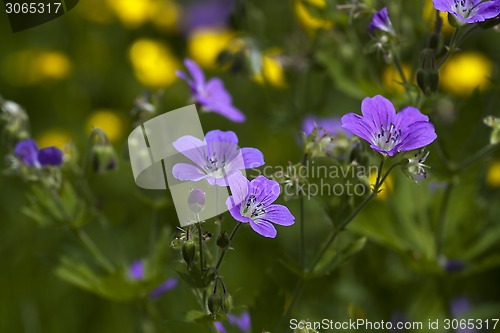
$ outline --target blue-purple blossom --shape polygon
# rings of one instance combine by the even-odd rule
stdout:
[[[142,260],[137,260],[132,263],[129,267],[128,273],[132,280],[137,280],[137,281],[145,279],[145,262]],[[166,292],[172,289],[177,285],[178,281],[176,278],[169,278],[162,283],[150,292],[150,298],[154,300]]]
[[[293,224],[295,219],[286,206],[272,203],[280,196],[280,186],[276,181],[270,180],[263,176],[260,176],[253,180],[249,181],[241,175],[242,180],[233,177],[229,179],[231,192],[232,196],[227,199],[226,204],[232,217],[236,220],[243,223],[249,223],[253,230],[262,236],[272,238],[276,237],[277,231],[272,223],[284,226],[289,226]]]
[[[191,89],[192,97],[196,103],[199,103],[204,111],[209,111],[217,113],[235,122],[241,122],[245,121],[245,115],[238,109],[232,105],[232,97],[225,88],[221,79],[217,78],[212,78],[205,82],[205,76],[202,70],[195,62],[190,59],[185,59],[184,63],[189,72],[190,76],[181,71],[176,71],[177,76],[186,81]]]
[[[36,143],[33,139],[24,139],[16,144],[14,149],[14,153],[16,157],[20,159],[23,164],[30,167],[34,167],[38,168],[46,166],[58,166],[62,164],[63,160],[63,154],[61,150],[55,147],[50,147],[39,149]]]
[[[233,314],[229,314],[228,316],[228,320],[230,324],[232,327],[236,327],[239,331],[243,333],[247,333],[251,332],[251,320],[250,315],[248,311],[245,311],[238,316]],[[215,326],[218,331],[218,333],[227,333],[227,331],[222,323],[223,322],[214,322]]]
[[[450,305],[450,309],[451,313],[454,318],[460,318],[464,313],[468,312],[471,308],[471,304],[468,298],[464,296],[458,298],[456,298],[452,301]],[[459,326],[456,330],[457,333],[471,333],[476,332],[476,330],[472,328],[463,328]]]
[[[234,0],[203,0],[188,4],[183,11],[184,19],[182,20],[183,28],[188,34],[198,29],[203,28],[225,28],[227,24],[234,7]]]
[[[342,117],[342,127],[350,131],[361,138],[367,141],[372,149],[386,155],[392,156],[397,153],[421,148],[433,142],[437,137],[434,127],[427,116],[423,115],[417,108],[410,106],[406,107],[396,114],[394,106],[389,100],[382,96],[378,95],[372,98],[368,97],[363,100],[361,108],[363,116],[352,113],[347,114]]]
[[[450,13],[465,23],[474,23],[483,21],[494,18],[500,15],[500,0],[494,0],[486,1],[478,0],[433,0],[434,6],[437,10]]]
[[[465,262],[462,261],[457,259],[447,259],[443,261],[441,265],[446,272],[450,273],[462,271],[466,266]]]
[[[384,7],[378,12],[374,15],[368,27],[369,32],[373,34],[375,30],[378,30],[383,31],[392,35],[396,35],[394,30],[388,14],[388,11],[386,7]]]
[[[342,134],[348,137],[352,137],[352,133],[342,127],[342,123],[340,118],[336,117],[324,117],[308,116],[303,120],[302,125],[302,130],[308,137],[317,126],[319,134],[332,135],[336,136],[337,135]]]
[[[203,141],[190,135],[184,136],[173,142],[173,146],[180,152],[196,164],[179,163],[175,165],[172,170],[173,177],[183,181],[198,181],[202,179],[206,179],[210,185],[228,186],[228,178],[235,173],[241,174],[240,170],[258,167],[264,164],[263,154],[257,148],[238,148],[238,139],[235,133],[231,131],[226,132],[218,130],[208,131]]]

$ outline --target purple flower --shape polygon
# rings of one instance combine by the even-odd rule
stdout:
[[[481,22],[499,16],[500,12],[500,1],[496,0],[487,1],[477,0],[433,0],[434,6],[437,10],[450,13],[465,23],[472,23]]]
[[[14,149],[14,153],[26,166],[39,168],[46,166],[58,166],[62,164],[63,160],[63,154],[61,150],[55,147],[50,147],[44,148],[39,150],[37,145],[35,141],[31,139],[24,139],[16,144]]]
[[[143,260],[137,260],[132,263],[129,267],[128,271],[129,275],[132,279],[137,281],[145,279],[145,264]],[[172,289],[177,285],[178,281],[176,278],[169,278],[150,292],[150,298],[155,299],[159,297],[166,292]]]
[[[231,314],[228,315],[228,319],[231,326],[234,327],[238,328],[239,331],[243,333],[247,333],[251,331],[251,320],[250,315],[248,311],[244,311],[240,316],[238,316]],[[222,322],[215,322],[214,324],[219,333],[227,333],[227,331],[223,325]]]
[[[452,314],[454,318],[459,318],[464,315],[463,314],[467,312],[471,309],[471,305],[469,300],[467,297],[463,296],[462,297],[456,298],[451,302],[450,306],[451,314]],[[477,331],[474,329],[457,327],[459,328],[455,331],[458,333],[472,333]]]
[[[183,27],[186,32],[190,33],[199,28],[222,28],[226,27],[229,18],[233,10],[234,4],[234,0],[206,0],[202,1],[199,1],[186,6],[184,13]]]
[[[236,177],[229,178],[231,192],[232,196],[227,199],[226,204],[232,217],[238,221],[244,223],[250,223],[251,228],[256,232],[262,236],[272,238],[276,237],[277,232],[272,223],[284,226],[289,226],[293,224],[295,219],[286,206],[276,204],[272,204],[278,197],[280,193],[280,186],[276,181],[267,179],[266,177],[260,176],[250,182],[242,176],[239,177],[243,178],[242,182]]]
[[[382,96],[378,95],[372,98],[367,97],[363,100],[361,108],[363,116],[352,113],[347,114],[342,117],[342,127],[350,131],[370,143],[370,147],[378,152],[392,156],[398,152],[409,151],[423,147],[433,142],[437,137],[433,125],[429,122],[429,118],[421,113],[417,108],[409,106],[404,108],[397,115],[393,105],[389,100]]]
[[[389,17],[387,8],[385,7],[378,12],[374,15],[368,27],[369,32],[373,34],[375,30],[378,30],[386,32],[392,35],[395,35],[395,32],[392,26],[392,24]]]
[[[186,81],[191,89],[192,96],[195,101],[200,104],[205,111],[211,111],[219,114],[235,122],[241,122],[245,121],[245,115],[238,109],[233,106],[231,95],[227,92],[221,79],[215,77],[205,82],[205,77],[203,72],[199,66],[193,61],[185,58],[184,63],[191,77],[181,71],[176,71],[177,76]]]
[[[238,148],[238,139],[235,133],[231,131],[226,132],[218,130],[214,130],[207,133],[204,141],[189,135],[184,136],[173,142],[173,146],[180,152],[197,165],[179,163],[175,165],[172,170],[173,177],[183,181],[198,181],[205,178],[210,185],[228,186],[228,178],[235,173],[241,173],[240,170],[258,167],[264,164],[263,154],[258,149],[252,148]]]
[[[466,266],[466,265],[463,261],[456,259],[446,259],[442,264],[443,269],[447,272],[450,273],[462,271]]]
[[[307,116],[302,123],[302,130],[308,137],[312,132],[317,127],[319,131],[327,135],[337,135],[342,134],[348,137],[352,137],[352,133],[342,128],[342,123],[339,117],[325,117],[325,118],[313,116]]]

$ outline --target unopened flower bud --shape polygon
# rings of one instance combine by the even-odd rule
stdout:
[[[191,269],[191,267],[195,259],[196,251],[196,245],[194,241],[192,240],[188,240],[184,242],[184,243],[181,250],[184,261],[188,264],[188,269]]]
[[[221,231],[217,239],[216,244],[222,249],[226,249],[229,247],[230,243],[230,239],[228,235],[225,231]]]
[[[490,144],[496,144],[500,142],[500,118],[492,116],[489,116],[485,118],[484,117],[483,121],[486,125],[492,128],[492,131],[490,137]]]
[[[417,84],[426,95],[437,92],[439,85],[439,72],[435,69],[419,69],[416,74]]]
[[[222,296],[218,294],[214,293],[208,298],[207,303],[208,307],[210,312],[215,315],[221,312],[222,308]]]
[[[233,306],[233,302],[232,297],[229,293],[225,293],[222,295],[221,302],[221,310],[226,314],[228,314],[231,310]]]
[[[193,213],[198,214],[204,209],[206,201],[206,197],[205,192],[198,188],[191,190],[188,197],[188,205],[190,209]]]
[[[89,139],[92,145],[91,152],[91,160],[93,169],[96,173],[101,174],[105,173],[112,170],[116,169],[118,159],[116,153],[114,149],[111,145],[107,136],[104,131],[98,128],[94,128],[91,133]]]

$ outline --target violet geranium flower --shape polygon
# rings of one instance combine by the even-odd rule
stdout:
[[[251,320],[250,315],[248,311],[245,311],[239,316],[231,314],[228,315],[228,320],[230,325],[237,328],[239,332],[245,333],[249,333],[251,330]],[[227,331],[222,323],[223,322],[214,322],[215,326],[218,331],[218,333],[227,333]]]
[[[173,146],[180,152],[197,165],[179,163],[173,166],[172,171],[173,176],[178,179],[184,181],[198,181],[202,179],[206,179],[210,185],[228,186],[228,178],[235,173],[241,173],[240,170],[258,167],[264,164],[263,154],[257,148],[238,148],[238,139],[235,133],[231,131],[226,132],[218,130],[214,130],[207,133],[204,141],[189,135],[184,136],[173,142]]]
[[[270,180],[263,176],[260,176],[250,182],[246,179],[240,180],[233,177],[229,179],[231,192],[232,195],[226,201],[226,205],[233,218],[242,223],[249,223],[253,230],[264,237],[275,238],[278,233],[272,223],[284,226],[289,226],[293,224],[295,219],[286,206],[272,203],[278,198],[280,191],[280,186],[276,181]],[[242,175],[238,177],[244,178]]]
[[[394,30],[388,14],[388,11],[386,7],[384,7],[378,12],[374,15],[368,27],[368,30],[372,33],[376,30],[378,30],[383,31],[392,35],[396,35]]]
[[[50,147],[39,149],[36,143],[33,139],[24,139],[16,144],[14,149],[14,153],[20,160],[23,164],[29,167],[34,167],[39,168],[47,166],[58,166],[62,164],[63,160],[63,154],[61,150],[55,147]]]
[[[494,18],[500,15],[500,1],[496,0],[485,1],[479,0],[433,0],[433,5],[437,10],[450,13],[465,23],[473,23],[485,21],[485,20]]]
[[[225,88],[221,79],[215,77],[205,82],[205,77],[203,72],[199,66],[195,62],[190,59],[185,59],[184,63],[189,72],[190,76],[181,71],[176,72],[177,76],[186,81],[191,89],[192,96],[196,103],[199,103],[202,107],[204,111],[209,111],[217,113],[235,122],[241,122],[245,121],[245,115],[238,109],[232,105],[232,97]]]
[[[408,151],[421,148],[433,142],[437,137],[434,127],[427,116],[423,115],[417,108],[409,106],[404,108],[397,115],[393,105],[389,100],[382,96],[378,95],[372,98],[368,97],[363,100],[361,108],[363,116],[352,113],[347,114],[342,117],[342,127],[350,131],[370,143],[371,148],[383,154],[392,156],[398,152]]]

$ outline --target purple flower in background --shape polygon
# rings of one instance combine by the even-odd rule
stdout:
[[[378,12],[374,15],[368,27],[369,32],[373,34],[375,30],[378,30],[386,32],[392,35],[395,35],[395,32],[392,26],[392,24],[389,17],[387,8],[385,7]]]
[[[234,0],[203,0],[205,1],[200,1],[187,5],[184,10],[183,28],[188,34],[199,28],[225,28],[234,7]]]
[[[61,150],[55,147],[50,147],[39,149],[35,141],[31,139],[24,139],[16,144],[14,149],[14,153],[26,166],[39,168],[46,166],[58,166],[62,164],[63,160],[63,154]]]
[[[466,297],[460,297],[455,299],[451,302],[450,307],[451,313],[454,318],[459,318],[465,313],[471,309],[471,305],[469,299]],[[477,331],[475,329],[463,328],[458,327],[456,330],[457,333],[472,333]]]
[[[433,142],[437,137],[433,125],[429,122],[429,118],[421,113],[417,108],[409,106],[404,108],[397,115],[393,105],[389,100],[382,96],[378,95],[372,98],[367,97],[363,100],[361,108],[363,116],[352,113],[347,114],[342,117],[342,127],[350,131],[370,143],[371,148],[383,154],[392,156],[398,152],[408,151],[421,148]]]
[[[446,272],[450,273],[462,271],[466,266],[465,262],[462,261],[457,259],[446,259],[441,265]]]
[[[178,281],[176,278],[169,278],[150,292],[150,298],[155,299],[159,297],[166,292],[172,289],[177,285]],[[137,260],[132,263],[129,267],[128,273],[130,277],[134,280],[143,280],[145,277],[145,264],[143,260]]]
[[[434,7],[440,11],[451,13],[460,20],[466,23],[472,23],[481,22],[496,17],[500,15],[500,1],[498,0],[485,1],[479,0],[433,0]]]
[[[228,180],[230,176],[236,173],[241,173],[240,170],[258,167],[264,164],[263,154],[258,149],[252,148],[238,148],[238,139],[235,133],[231,131],[226,132],[218,130],[214,130],[207,133],[204,141],[189,135],[184,136],[173,142],[173,146],[180,152],[197,165],[179,163],[175,165],[172,170],[173,177],[183,181],[198,181],[205,178],[210,185],[228,186]]]
[[[236,179],[235,177],[229,179],[231,192],[232,196],[227,199],[226,204],[232,217],[238,221],[244,223],[250,223],[251,228],[256,232],[262,236],[272,238],[276,237],[277,232],[272,223],[284,226],[289,226],[293,224],[295,219],[287,207],[273,203],[278,197],[280,193],[280,186],[276,181],[270,180],[263,176],[260,176],[250,182],[241,175],[243,180]]]
[[[234,327],[238,328],[239,331],[243,333],[247,333],[251,332],[251,320],[250,315],[248,311],[244,311],[240,316],[238,316],[231,314],[228,315],[228,319],[231,326]],[[227,331],[223,325],[222,322],[214,322],[215,326],[219,333],[227,333]]]
[[[181,71],[176,72],[177,76],[186,81],[191,89],[192,96],[196,103],[199,103],[205,111],[211,111],[219,114],[235,122],[241,122],[245,121],[245,115],[238,109],[232,105],[232,98],[225,88],[221,79],[215,77],[205,82],[205,77],[203,72],[199,66],[193,61],[185,58],[184,63],[189,72],[190,76]]]
[[[302,125],[302,131],[308,136],[313,132],[314,128],[318,127],[318,130],[323,132],[327,135],[337,135],[342,134],[350,138],[353,134],[343,128],[342,127],[342,123],[340,118],[336,117],[325,117],[325,118],[313,116],[308,116],[303,120]]]

